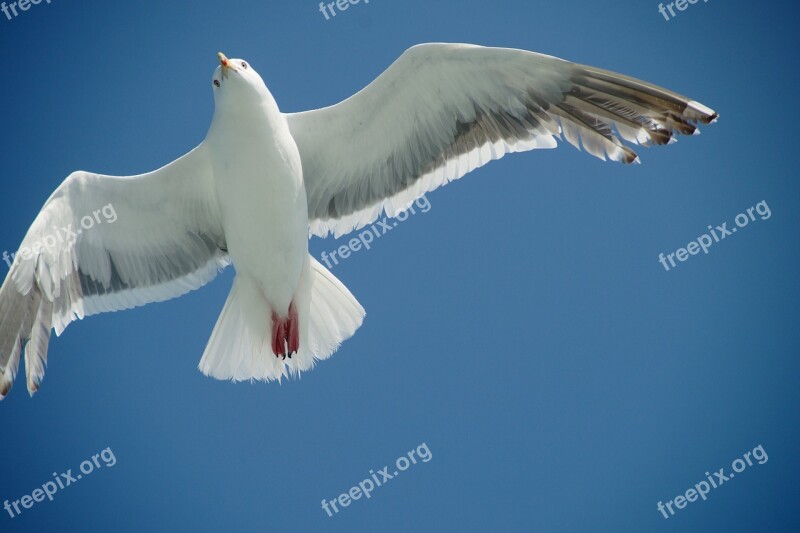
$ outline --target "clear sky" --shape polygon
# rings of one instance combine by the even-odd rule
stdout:
[[[45,0],[9,19],[1,13],[0,248],[14,252],[46,198],[72,170],[125,175],[152,170],[182,155],[204,139],[213,111],[211,79],[218,51],[246,59],[260,72],[284,111],[297,111],[333,104],[365,86],[409,46],[425,41],[463,42],[529,49],[633,75],[688,95],[720,111],[720,122],[673,146],[638,150],[644,164],[633,167],[601,162],[568,146],[507,157],[427,196],[431,206],[332,269],[367,309],[366,322],[335,356],[301,378],[277,384],[234,384],[207,379],[195,369],[231,285],[232,271],[182,299],[78,322],[51,343],[49,368],[40,393],[31,401],[21,380],[0,407],[0,502],[19,499],[106,449],[86,476],[13,518],[0,508],[0,531],[797,531],[798,511],[798,236],[797,132],[797,7],[787,3],[699,1],[667,21],[652,1],[370,0],[326,20],[315,1],[262,2]],[[749,225],[667,271],[657,259],[687,244],[764,200],[772,216]],[[411,451],[427,458],[329,517],[320,502],[335,498]],[[760,445],[768,457],[681,509],[676,498],[732,462]],[[345,242],[314,239],[309,246],[317,258]],[[676,514],[665,519],[656,504],[671,501]]]

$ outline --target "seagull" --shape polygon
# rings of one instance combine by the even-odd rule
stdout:
[[[263,80],[247,61],[219,54],[212,80],[215,110],[209,130],[201,145],[160,169],[140,175],[122,177],[79,171],[71,173],[48,199],[30,227],[0,290],[0,400],[8,395],[24,357],[28,394],[37,392],[44,376],[51,330],[59,336],[72,321],[100,313],[122,310],[175,298],[207,284],[231,263],[237,275],[199,363],[201,373],[220,380],[278,380],[311,369],[318,360],[326,359],[361,326],[366,312],[346,287],[307,252],[310,236],[342,235],[368,225],[381,216],[396,217],[421,196],[509,153],[554,147],[562,139],[598,158],[627,164],[640,162],[630,145],[662,145],[674,142],[676,135],[698,134],[698,125],[714,123],[719,115],[701,103],[660,87],[616,73],[529,51],[463,44],[431,43],[411,47],[365,89],[333,106],[300,113],[282,113]],[[86,231],[75,231],[98,207],[111,205],[117,217],[114,223],[98,224]]]

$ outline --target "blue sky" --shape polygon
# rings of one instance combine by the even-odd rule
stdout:
[[[332,105],[363,87],[411,45],[436,40],[530,49],[632,75],[691,96],[721,112],[720,123],[666,148],[639,149],[644,164],[631,168],[599,161],[570,147],[509,156],[427,196],[431,206],[333,269],[368,311],[365,323],[334,357],[300,379],[277,384],[235,384],[206,379],[195,369],[231,285],[232,271],[182,299],[78,322],[51,344],[49,368],[41,392],[31,401],[21,380],[0,407],[0,501],[16,500],[109,447],[116,459],[13,519],[0,508],[0,530],[349,531],[606,531],[797,530],[798,417],[798,193],[793,124],[797,124],[796,7],[748,2],[698,2],[666,22],[653,1],[577,2],[371,0],[326,21],[315,2],[118,2],[46,0],[9,20],[0,13],[0,61],[3,65],[0,177],[0,248],[13,252],[48,195],[74,169],[125,175],[152,170],[180,156],[204,139],[213,111],[211,77],[219,50],[248,60],[261,74],[284,112]],[[764,200],[772,217],[756,221],[668,272],[659,264],[658,254],[672,252]],[[761,445],[769,456],[666,520],[656,508]],[[431,456],[329,518],[319,502],[333,499],[424,443]],[[314,239],[309,246],[317,258],[342,242]]]

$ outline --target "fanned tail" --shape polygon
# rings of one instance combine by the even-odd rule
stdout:
[[[309,254],[295,298],[299,320],[300,350],[290,358],[278,358],[273,350],[271,332],[273,312],[255,281],[243,274],[237,275],[226,303],[211,336],[199,365],[200,372],[215,379],[239,381],[248,380],[279,380],[288,375],[296,375],[313,367],[316,361],[330,357],[347,338],[351,337],[362,323],[365,315],[364,309],[346,287]]]

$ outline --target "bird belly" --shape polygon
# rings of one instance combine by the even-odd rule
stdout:
[[[215,162],[215,173],[222,217],[230,257],[237,274],[249,275],[261,288],[264,296],[274,311],[283,316],[287,315],[298,286],[308,248],[308,221],[306,193],[302,180],[299,155],[291,137],[283,146],[264,143],[266,148],[259,150],[232,150]]]

